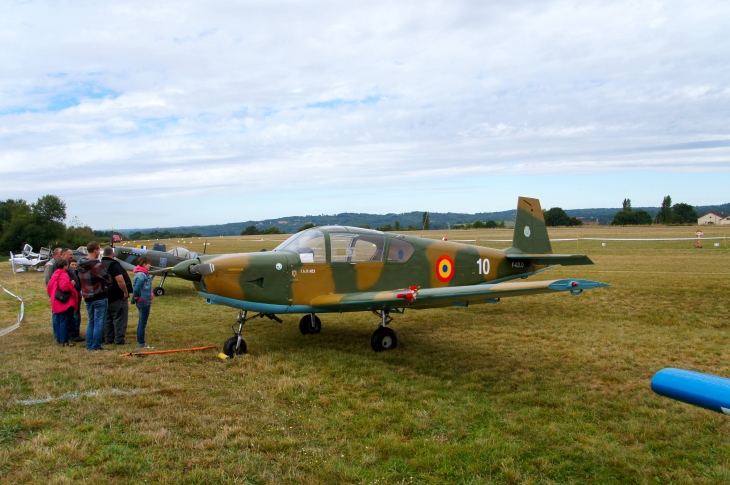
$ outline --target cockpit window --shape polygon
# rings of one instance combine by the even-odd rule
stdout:
[[[177,257],[188,259],[192,259],[197,257],[198,255],[197,253],[189,251],[188,249],[181,247],[177,247],[167,251],[167,253]]]
[[[346,233],[342,234],[330,233],[331,257],[331,262],[381,262],[383,258],[383,252],[385,244],[385,239],[384,235],[376,233],[370,234]]]
[[[294,235],[275,248],[275,251],[285,250],[294,252],[299,254],[302,263],[322,262],[326,262],[325,240],[322,232],[315,229],[310,229]]]
[[[390,245],[388,255],[388,261],[403,262],[407,261],[412,255],[414,251],[414,248],[412,244],[403,240],[395,238],[391,238]]]

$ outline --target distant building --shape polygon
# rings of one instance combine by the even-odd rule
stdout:
[[[704,215],[698,219],[698,225],[726,225],[730,224],[730,216],[722,212],[711,212]]]

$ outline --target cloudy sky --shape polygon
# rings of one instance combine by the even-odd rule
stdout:
[[[75,216],[93,227],[154,227],[232,222],[295,215],[347,212],[395,213],[415,210],[471,212],[513,209],[519,195],[539,197],[545,208],[617,207],[628,196],[635,206],[659,205],[664,195],[695,205],[730,203],[730,2],[724,1],[392,1],[161,1],[151,2],[6,1],[0,13],[0,197],[32,200],[51,192],[66,200],[69,219]]]

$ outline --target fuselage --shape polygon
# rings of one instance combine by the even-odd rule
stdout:
[[[114,246],[115,258],[121,263],[123,268],[128,271],[132,271],[138,263],[138,259],[142,256],[146,256],[150,260],[154,270],[163,269],[174,266],[184,261],[197,257],[197,253],[191,252],[184,248],[175,248],[167,252],[124,246]]]
[[[193,281],[197,290],[211,303],[219,303],[246,310],[277,313],[301,313],[331,311],[330,307],[312,306],[313,301],[335,304],[342,295],[360,292],[390,291],[410,287],[431,288],[474,285],[526,276],[543,267],[512,258],[508,260],[503,250],[349,227],[329,226],[315,228],[296,234],[272,251],[199,257],[176,266],[173,271],[177,275]]]

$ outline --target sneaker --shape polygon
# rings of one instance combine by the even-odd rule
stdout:
[[[71,341],[76,342],[85,342],[85,338],[80,336],[78,336],[71,339]]]
[[[71,347],[75,346],[75,344],[71,342],[66,342],[68,343],[64,343],[60,345],[67,347]]]
[[[154,349],[154,347],[147,345],[143,346],[138,347],[141,349]]]
[[[125,340],[125,341],[119,343],[115,343],[115,345],[128,345],[132,343],[130,342]]]

